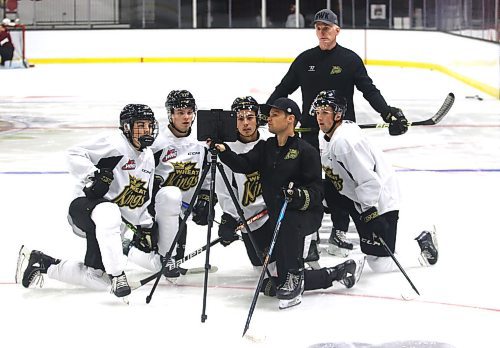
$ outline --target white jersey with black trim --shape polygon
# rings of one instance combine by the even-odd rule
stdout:
[[[158,162],[155,172],[155,176],[160,177],[162,182],[162,186],[176,186],[181,190],[183,203],[187,204],[190,202],[197,186],[203,169],[203,164],[206,156],[207,148],[205,144],[196,140],[192,134],[185,137],[176,137],[168,127],[162,127],[157,138],[153,144],[152,149]],[[210,189],[210,173],[209,171],[201,188],[208,190]],[[183,204],[183,209],[187,207]]]
[[[76,180],[74,198],[85,196],[83,189],[85,185],[89,183],[91,178],[96,170],[104,168],[112,169],[114,177],[109,189],[104,198],[118,205],[123,218],[134,225],[150,226],[153,222],[152,216],[148,213],[147,208],[151,201],[155,163],[151,149],[147,148],[142,151],[137,151],[130,143],[120,130],[116,133],[77,145],[68,149],[69,171]]]
[[[260,179],[260,175],[258,171],[250,174],[245,174],[235,173],[226,165],[221,162],[232,189],[243,211],[245,220],[267,208],[262,195],[262,187]],[[239,220],[237,212],[226,186],[220,173],[217,171],[216,190],[218,199],[223,212],[227,213]],[[259,137],[256,141],[245,143],[239,141],[228,143],[231,150],[238,154],[249,152],[259,141],[264,141],[273,135],[265,128],[258,128]],[[259,228],[269,219],[267,215],[249,225],[250,230],[253,231]],[[242,232],[246,233],[245,228]]]
[[[387,163],[381,151],[371,144],[358,125],[350,121],[344,120],[340,126],[335,130],[330,141],[321,141],[320,148],[322,165],[326,178],[332,181],[339,192],[355,202],[356,209],[361,213],[372,207],[376,208],[380,214],[399,209],[400,199],[400,193],[396,174],[391,165]]]

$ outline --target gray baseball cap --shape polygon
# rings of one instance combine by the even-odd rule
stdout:
[[[314,25],[316,22],[320,22],[331,25],[339,25],[338,18],[336,14],[332,11],[328,9],[324,9],[317,12],[314,17]]]

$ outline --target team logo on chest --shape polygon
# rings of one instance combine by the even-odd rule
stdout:
[[[121,207],[129,207],[130,209],[134,209],[138,207],[142,207],[145,203],[149,201],[149,191],[146,187],[146,182],[140,178],[130,175],[129,176],[129,185],[125,186],[125,187],[118,197],[117,197],[112,201]]]
[[[177,157],[177,150],[175,149],[168,149],[166,152],[165,156],[163,157],[162,162],[166,162]]]
[[[332,68],[330,72],[331,75],[340,74],[342,72],[342,68],[339,66],[332,66]]]
[[[300,152],[296,149],[289,149],[289,150],[285,157],[284,158],[285,160],[292,159],[296,159],[298,157],[299,153]]]
[[[250,204],[255,202],[256,198],[262,194],[262,186],[260,180],[260,172],[255,172],[250,174],[246,174],[246,180],[244,184],[244,190],[242,200],[242,205],[247,206]]]
[[[323,165],[323,169],[325,173],[325,174],[328,178],[333,184],[337,191],[342,191],[343,187],[343,180],[338,174],[334,174],[331,168],[324,166]]]
[[[165,182],[164,186],[175,186],[183,191],[187,191],[191,188],[197,186],[200,169],[196,168],[196,163],[192,162],[171,162],[174,168],[174,172],[170,173]]]
[[[121,169],[124,170],[134,170],[136,168],[136,164],[134,159],[129,159],[127,163],[123,165]]]

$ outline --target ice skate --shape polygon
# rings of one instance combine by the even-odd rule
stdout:
[[[279,309],[284,309],[292,307],[297,305],[301,303],[301,299],[304,288],[304,269],[298,270],[291,270],[287,273],[287,277],[285,283],[277,290],[276,295],[279,300]]]
[[[421,253],[419,257],[419,261],[422,266],[428,266],[436,264],[438,260],[438,246],[436,236],[436,232],[423,231],[419,236],[415,238],[420,247]]]
[[[353,250],[353,244],[348,242],[346,238],[346,232],[340,230],[332,229],[332,231],[328,241],[328,245],[327,252],[331,255],[341,257],[347,257],[350,250]]]
[[[120,298],[123,298],[123,301],[128,304],[128,299],[127,301],[126,296],[130,295],[131,291],[131,289],[128,283],[127,278],[124,272],[123,271],[120,275],[116,276],[109,276],[111,281],[111,292],[116,296]]]
[[[163,272],[163,274],[169,281],[173,281],[176,280],[171,278],[176,278],[180,277],[180,273],[181,274],[179,269],[176,265],[174,258],[170,258],[167,262],[167,263]]]
[[[365,263],[366,257],[364,257],[357,261],[350,259],[341,264],[326,269],[329,275],[331,282],[338,281],[342,284],[347,288],[352,288],[358,281],[361,275]]]
[[[33,286],[42,287],[44,281],[43,274],[46,274],[49,266],[59,263],[59,260],[57,260],[36,250],[31,251],[23,245],[20,250],[17,265],[15,280],[16,283],[21,283],[26,288]]]

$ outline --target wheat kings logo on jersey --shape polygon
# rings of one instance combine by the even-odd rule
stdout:
[[[189,162],[170,162],[174,169],[172,173],[169,174],[163,186],[174,186],[178,187],[181,191],[187,191],[191,188],[197,185],[200,170],[195,167],[197,163]]]
[[[260,173],[256,171],[256,172],[249,174],[245,175],[247,179],[244,184],[244,189],[242,201],[242,205],[247,206],[250,204],[255,202],[258,196],[262,195],[262,186],[260,180]]]
[[[149,201],[149,191],[146,187],[146,182],[136,177],[129,175],[129,185],[125,186],[124,190],[120,193],[121,194],[112,201],[121,207],[129,207],[130,209],[134,209],[138,207],[142,207],[145,203]]]
[[[331,181],[338,192],[342,191],[343,187],[343,180],[338,174],[334,174],[331,168],[324,166],[323,165],[323,169],[325,173],[325,174],[330,180]]]

